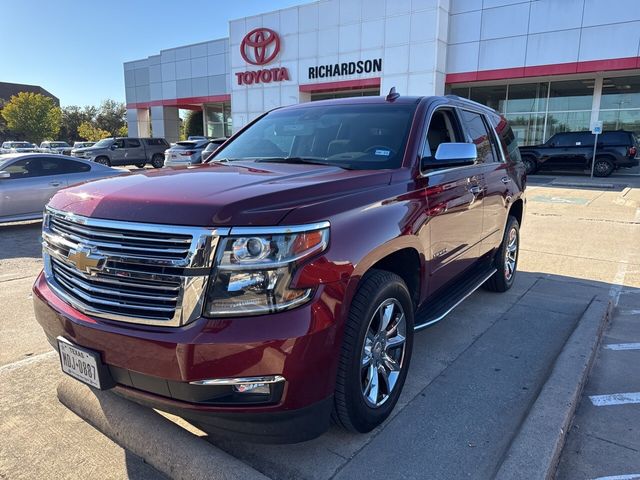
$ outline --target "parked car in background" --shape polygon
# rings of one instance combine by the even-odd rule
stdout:
[[[96,143],[91,147],[75,149],[70,152],[73,156],[86,159],[108,166],[114,166],[135,165],[142,169],[149,162],[154,168],[161,168],[164,164],[164,152],[170,146],[164,138],[148,138],[116,137],[103,139]]]
[[[94,388],[110,389],[141,404],[189,418],[222,434],[252,441],[293,442],[311,439],[328,429],[331,419],[352,432],[369,432],[389,417],[402,391],[411,360],[414,332],[438,322],[481,285],[495,292],[506,292],[516,279],[520,226],[524,217],[526,176],[513,133],[505,117],[485,106],[455,97],[403,97],[393,93],[386,97],[364,97],[304,103],[267,112],[225,143],[207,164],[129,175],[66,189],[51,198],[43,225],[44,270],[35,281],[33,298],[36,317],[51,344],[59,351],[63,371]]]
[[[228,139],[223,137],[223,138],[212,139],[202,152],[202,162],[204,162]]]
[[[0,154],[19,153],[25,153],[36,152],[37,148],[35,145],[28,142],[20,141],[5,141],[0,148]]]
[[[45,205],[51,197],[62,188],[90,180],[110,177],[124,172],[87,161],[56,154],[31,153],[33,154],[10,154],[0,157],[0,222],[18,221],[41,218]]]
[[[187,140],[207,140],[209,139],[205,136],[195,135],[190,135],[192,136],[188,136]]]
[[[209,140],[205,139],[198,140],[193,140],[179,141],[164,152],[164,167],[175,166],[182,166],[202,163],[202,153],[209,144]]]
[[[540,170],[564,170],[575,169],[583,171],[591,169],[595,135],[588,131],[566,132],[553,135],[548,141],[541,145],[520,147],[520,153],[529,175]],[[593,168],[595,176],[604,177],[611,175],[614,171],[620,168],[629,168],[639,165],[640,144],[638,138],[633,132],[620,130],[616,131],[605,131],[599,135],[596,151],[595,164]]]
[[[40,144],[38,151],[41,153],[54,153],[59,154],[70,155],[72,148],[67,142],[61,141],[45,141]]]
[[[74,149],[83,148],[89,147],[94,145],[97,142],[89,141],[75,141],[72,148]]]

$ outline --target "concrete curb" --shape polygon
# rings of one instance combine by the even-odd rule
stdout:
[[[147,463],[171,478],[187,480],[196,479],[218,479],[222,480],[243,479],[267,479],[269,478],[239,460],[178,426],[152,410],[124,399],[110,392],[94,390],[70,378],[64,378],[57,387],[58,399],[68,408],[122,447],[140,457]]]
[[[525,478],[530,480],[554,478],[560,454],[564,445],[565,439],[586,382],[601,339],[604,328],[611,315],[613,305],[607,297],[598,296],[592,300],[556,360],[549,377],[545,383],[512,442],[495,478],[499,480],[519,480]]]

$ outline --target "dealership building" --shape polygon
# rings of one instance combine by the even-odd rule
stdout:
[[[330,98],[386,94],[393,85],[401,95],[438,95],[449,93],[472,99],[497,109],[508,117],[521,144],[541,143],[559,131],[588,130],[593,121],[603,120],[605,129],[625,129],[640,132],[640,9],[635,0],[322,0],[228,22],[229,37],[163,50],[151,56],[124,64],[128,127],[130,135],[165,137],[172,142],[179,138],[179,109],[203,110],[204,134],[214,137],[229,135],[265,111],[281,106]]]

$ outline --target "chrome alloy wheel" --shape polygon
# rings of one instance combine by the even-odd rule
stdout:
[[[504,267],[505,279],[509,282],[513,276],[515,272],[518,252],[518,233],[516,228],[511,228],[507,237],[508,241],[506,250],[505,255],[505,263]]]
[[[393,298],[383,301],[373,315],[369,322],[361,355],[361,389],[365,402],[369,407],[376,408],[381,406],[388,400],[396,385],[404,364],[406,344],[406,319],[404,311],[399,301]]]

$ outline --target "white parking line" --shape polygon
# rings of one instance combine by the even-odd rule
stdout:
[[[0,367],[0,373],[11,371],[29,364],[35,363],[48,358],[57,354],[58,353],[54,350],[48,352],[39,354],[19,360],[15,362],[1,366]]]
[[[624,350],[640,350],[640,343],[620,343],[618,344],[610,344],[604,345],[605,350],[606,349],[619,351]]]
[[[617,307],[619,300],[623,287],[626,275],[628,266],[627,262],[629,258],[629,255],[627,255],[623,262],[619,263],[618,269],[612,283],[609,293],[609,297],[612,299],[614,307]],[[634,223],[640,223],[640,207],[636,209]]]
[[[635,404],[640,404],[640,392],[631,392],[627,393],[623,393],[603,395],[597,395],[589,397],[591,401],[594,406],[608,406],[612,405]]]
[[[635,480],[640,479],[640,474],[627,474],[625,475],[619,475],[613,476],[599,477],[592,480]]]

